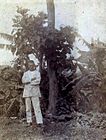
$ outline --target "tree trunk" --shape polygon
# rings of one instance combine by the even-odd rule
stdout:
[[[49,113],[54,115],[56,112],[56,105],[58,93],[58,86],[56,74],[54,69],[52,69],[50,65],[50,61],[48,59],[48,69],[49,83],[49,102],[48,111]]]
[[[55,29],[55,13],[54,0],[46,0],[47,4],[48,20],[48,26],[50,30],[51,28],[51,30]]]
[[[50,60],[48,58],[47,63],[48,70],[49,82],[49,101],[48,112],[51,114],[55,114],[56,110],[56,104],[58,92],[58,86],[57,81],[56,72],[51,66]],[[54,0],[46,0],[47,4],[48,18],[48,27],[50,32],[53,31],[54,31],[55,27],[55,13]]]

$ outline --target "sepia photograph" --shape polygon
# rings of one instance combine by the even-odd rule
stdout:
[[[0,0],[0,140],[106,140],[106,1],[104,0],[29,0]]]

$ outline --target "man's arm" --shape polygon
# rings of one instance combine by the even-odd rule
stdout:
[[[28,75],[28,73],[24,73],[22,79],[22,83],[25,84],[30,84],[31,81]]]
[[[40,78],[40,73],[38,72],[36,72],[35,77],[31,79],[31,83],[32,85],[36,85],[40,84],[41,76]]]

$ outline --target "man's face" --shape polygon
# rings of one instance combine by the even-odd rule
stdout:
[[[29,70],[35,70],[36,67],[34,63],[30,62],[28,64]]]

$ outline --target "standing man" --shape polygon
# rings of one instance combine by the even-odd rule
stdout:
[[[36,119],[37,124],[43,124],[43,119],[41,111],[39,97],[41,97],[40,88],[39,89],[40,79],[41,81],[40,73],[36,70],[36,66],[32,60],[31,59],[28,63],[28,70],[24,73],[22,78],[22,82],[24,85],[23,97],[25,98],[26,111],[26,115],[28,126],[32,124],[32,119],[31,104],[31,102],[34,109],[34,112]]]

